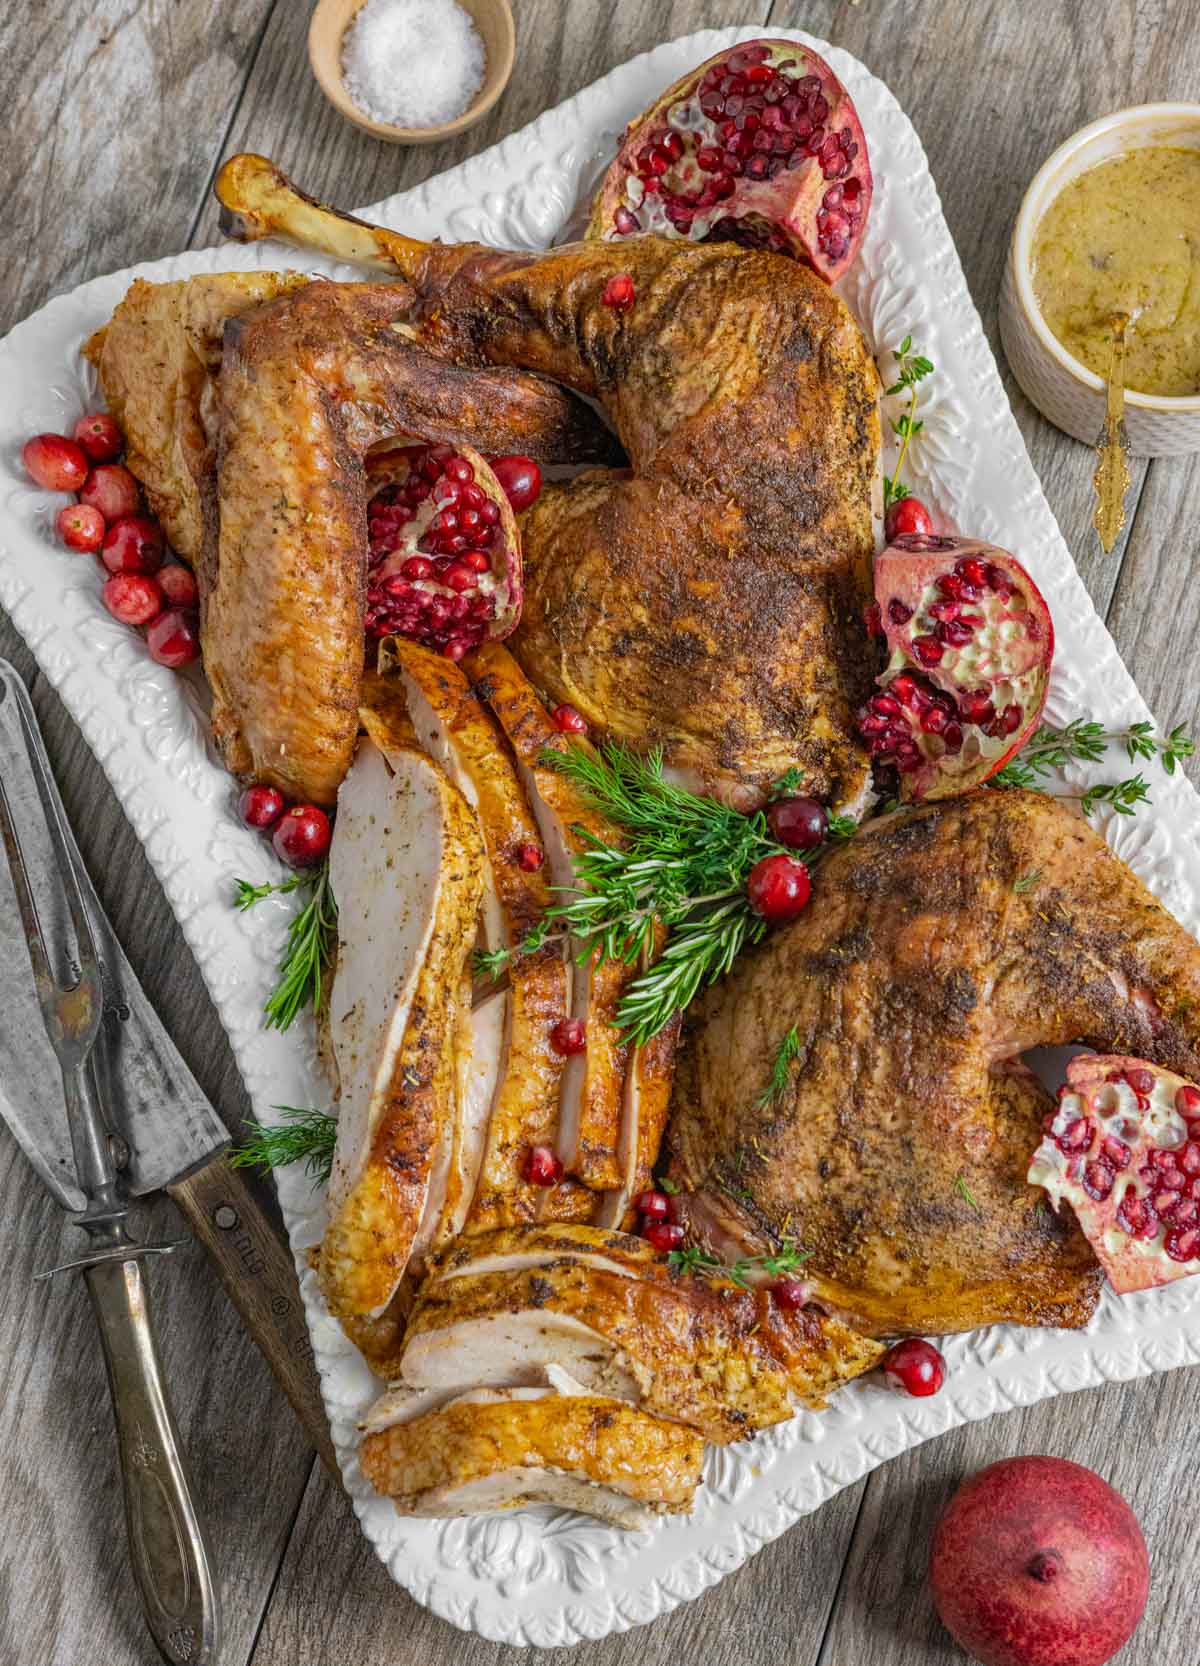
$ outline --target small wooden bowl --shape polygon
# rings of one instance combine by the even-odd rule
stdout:
[[[345,119],[380,140],[396,144],[415,145],[435,143],[461,133],[479,121],[497,101],[510,79],[515,53],[515,28],[509,0],[457,0],[472,18],[484,44],[486,59],[484,81],[468,110],[450,122],[428,127],[407,127],[371,121],[354,103],[345,89],[341,50],[344,33],[366,0],[319,0],[309,25],[308,50],[311,69],[324,95]]]

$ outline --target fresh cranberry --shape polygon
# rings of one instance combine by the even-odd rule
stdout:
[[[918,1338],[909,1338],[894,1344],[883,1356],[882,1367],[890,1385],[914,1397],[925,1397],[937,1393],[943,1385],[946,1373],[946,1362],[941,1353],[929,1342]]]
[[[906,496],[893,503],[886,512],[884,526],[885,535],[889,542],[902,535],[930,535],[933,531],[933,522],[929,511],[921,501],[911,496]]]
[[[804,1307],[809,1297],[809,1289],[801,1280],[788,1277],[783,1277],[776,1280],[770,1287],[772,1296],[777,1304],[786,1310],[798,1310]]]
[[[140,501],[138,484],[128,469],[119,464],[101,464],[91,470],[79,490],[80,501],[98,509],[108,523],[136,514]]]
[[[542,1187],[549,1187],[557,1184],[563,1178],[563,1165],[551,1147],[536,1144],[530,1149],[523,1166],[523,1176],[529,1184]]]
[[[565,733],[586,734],[588,726],[585,719],[572,705],[563,703],[556,707],[551,714],[553,723],[558,730]]]
[[[751,870],[747,883],[747,891],[751,907],[769,923],[778,924],[795,919],[809,902],[811,888],[808,871],[804,864],[795,858],[782,855],[774,855],[760,859]]]
[[[196,608],[198,601],[198,589],[196,580],[192,571],[180,563],[172,563],[161,568],[157,576],[161,588],[172,606],[182,608]]]
[[[660,1220],[648,1222],[642,1229],[640,1236],[654,1248],[664,1254],[681,1246],[685,1235],[683,1227],[675,1223]]]
[[[164,600],[161,590],[153,578],[143,574],[123,573],[110,577],[102,587],[101,596],[104,605],[113,617],[125,624],[136,626],[146,625],[160,616]]]
[[[123,436],[117,422],[106,412],[94,412],[82,416],[74,427],[73,438],[93,464],[113,462],[120,454],[123,448]]]
[[[665,1193],[655,1190],[647,1190],[638,1195],[634,1200],[634,1207],[641,1215],[645,1221],[669,1221],[672,1217],[673,1207],[670,1197]]]
[[[197,615],[193,612],[181,609],[171,609],[164,612],[154,622],[147,634],[147,641],[151,657],[159,664],[176,670],[199,658],[200,644]]]
[[[773,836],[779,843],[793,849],[814,849],[824,841],[828,828],[828,813],[815,799],[804,797],[785,797],[776,800],[768,806],[766,813],[767,822]]]
[[[545,860],[545,855],[541,846],[531,842],[519,844],[516,853],[516,861],[519,868],[526,872],[535,872],[541,869]]]
[[[583,1053],[586,1049],[586,1025],[583,1019],[561,1019],[550,1030],[550,1043],[555,1052],[564,1057],[574,1056]]]
[[[633,304],[635,297],[635,287],[632,277],[628,274],[619,274],[610,278],[605,284],[601,298],[604,305],[621,312],[628,310]]]
[[[88,461],[81,447],[74,441],[58,434],[44,433],[32,438],[23,445],[22,458],[26,471],[36,484],[50,491],[78,491],[88,476]]]
[[[331,836],[330,822],[325,812],[314,804],[295,805],[284,811],[275,824],[272,841],[276,854],[285,862],[296,869],[314,866],[323,860],[329,848]]]
[[[266,830],[272,828],[284,811],[285,802],[281,793],[275,788],[264,785],[252,785],[239,796],[238,809],[240,818],[245,826],[257,830]]]
[[[162,564],[164,545],[162,530],[158,522],[145,515],[126,516],[110,524],[103,540],[101,555],[104,564],[111,573],[156,573]]]
[[[99,511],[87,505],[72,503],[60,510],[56,518],[56,527],[64,544],[74,550],[88,552],[99,550],[104,538],[105,522]]]
[[[490,465],[513,510],[519,512],[528,508],[536,501],[542,488],[542,477],[539,465],[531,458],[517,453],[493,458]]]

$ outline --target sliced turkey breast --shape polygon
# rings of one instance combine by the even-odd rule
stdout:
[[[559,1363],[587,1387],[631,1399],[656,1414],[696,1426],[710,1441],[727,1442],[789,1418],[795,1401],[819,1408],[830,1390],[873,1365],[882,1350],[816,1310],[784,1311],[765,1288],[745,1289],[726,1279],[679,1276],[660,1260],[631,1276],[631,1262],[619,1246],[604,1257],[625,1264],[616,1272],[597,1264],[603,1234],[581,1233],[576,1253],[564,1247],[552,1259],[531,1267],[514,1241],[508,1265],[493,1251],[479,1260],[493,1269],[481,1274],[459,1264],[449,1278],[439,1267],[421,1289],[406,1334],[400,1377],[410,1387],[535,1381],[548,1364]]]
[[[442,767],[476,814],[486,853],[485,895],[493,900],[486,912],[488,947],[514,947],[540,921],[551,901],[546,866],[529,867],[527,853],[542,854],[542,837],[500,730],[456,664],[416,644],[398,638],[384,642],[379,660],[383,681],[401,689],[418,741]],[[508,968],[507,1021],[479,1179],[469,1217],[472,1227],[484,1228],[534,1217],[546,1194],[526,1181],[522,1171],[531,1146],[556,1144],[564,1061],[551,1045],[551,1031],[568,1013],[568,970],[559,945],[549,944],[539,951],[513,957]]]
[[[425,1221],[431,1181],[447,1143],[447,1127],[456,1117],[456,1053],[466,965],[482,890],[482,850],[473,817],[461,797],[423,751],[416,748],[395,714],[363,711],[368,731],[342,787],[331,855],[331,883],[339,908],[338,962],[330,997],[330,1034],[341,1092],[337,1141],[329,1194],[330,1223],[321,1248],[319,1276],[328,1305],[335,1316],[380,1315],[393,1296]]]
[[[429,1284],[465,1276],[529,1270],[571,1260],[629,1277],[653,1276],[655,1269],[667,1270],[658,1254],[644,1239],[627,1232],[605,1230],[598,1226],[573,1223],[542,1223],[536,1226],[524,1226],[463,1238],[430,1264]]]
[[[424,1415],[368,1434],[359,1452],[362,1471],[378,1492],[393,1498],[400,1513],[424,1516],[457,1516],[545,1502],[580,1511],[625,1528],[643,1527],[657,1514],[686,1511],[692,1504],[704,1447],[695,1431],[659,1420],[617,1401],[587,1394],[560,1394],[546,1387],[536,1390],[470,1394]]]
[[[571,1017],[585,1023],[586,1050],[569,1058],[563,1076],[557,1152],[566,1169],[595,1191],[621,1187],[624,1178],[619,1155],[625,1071],[629,1060],[614,1018],[621,994],[635,970],[615,961],[579,963],[580,944],[568,938],[562,949],[571,978]],[[585,832],[613,846],[622,842],[618,829],[586,803],[570,780],[543,762],[546,751],[564,751],[570,742],[557,728],[512,656],[499,643],[486,643],[462,661],[482,699],[490,706],[512,747],[519,774],[538,824],[549,867],[551,885],[560,892],[576,888],[573,856],[586,846]]]

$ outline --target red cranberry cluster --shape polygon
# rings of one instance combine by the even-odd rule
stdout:
[[[21,457],[31,479],[46,490],[78,494],[56,516],[56,527],[63,542],[70,550],[98,554],[108,575],[100,594],[107,611],[122,623],[147,629],[146,639],[151,658],[165,666],[179,669],[200,655],[196,582],[191,570],[179,563],[164,564],[166,549],[161,524],[143,511],[136,478],[118,460],[125,444],[119,426],[109,414],[97,411],[80,417],[71,436],[43,432],[26,442]]]
[[[253,785],[244,790],[238,800],[239,816],[245,826],[270,836],[274,850],[281,860],[296,869],[316,866],[326,857],[331,840],[331,823],[326,812],[313,804],[295,804],[288,806],[283,796],[276,788],[265,785]]]

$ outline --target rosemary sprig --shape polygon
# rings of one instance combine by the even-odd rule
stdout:
[[[1042,877],[1042,869],[1033,869],[1020,876],[1013,882],[1012,891],[1016,894],[1025,894],[1033,889]]]
[[[982,1209],[970,1189],[964,1176],[960,1172],[956,1177],[955,1188],[971,1208],[977,1213],[982,1214]]]
[[[793,1063],[800,1057],[804,1050],[797,1029],[794,1025],[785,1035],[778,1049],[767,1086],[755,1102],[755,1109],[763,1108],[781,1098],[787,1088]]]
[[[911,443],[924,426],[916,417],[919,399],[918,384],[932,373],[935,367],[932,361],[920,354],[912,351],[912,334],[905,337],[895,355],[897,363],[897,379],[884,391],[887,397],[908,393],[907,409],[899,417],[892,420],[891,427],[901,442],[893,477],[884,476],[884,509],[910,494],[899,477]]]
[[[336,1139],[337,1119],[330,1114],[312,1109],[283,1106],[274,1106],[286,1119],[281,1125],[269,1126],[250,1120],[245,1124],[251,1136],[245,1143],[229,1151],[227,1161],[234,1167],[252,1167],[267,1171],[303,1161],[314,1186],[329,1181]]]
[[[280,882],[255,885],[236,879],[235,906],[242,912],[272,894],[286,894],[301,888],[309,893],[304,907],[291,919],[279,969],[279,979],[264,1008],[268,1028],[288,1029],[300,1009],[309,1004],[319,1012],[323,991],[325,969],[331,957],[336,933],[337,909],[329,882],[328,861],[319,867],[292,875]]]
[[[697,1275],[715,1275],[727,1278],[742,1288],[749,1288],[753,1273],[763,1273],[771,1277],[784,1277],[800,1267],[811,1257],[812,1252],[802,1248],[789,1238],[784,1238],[778,1250],[756,1257],[742,1257],[732,1264],[726,1264],[710,1252],[696,1245],[668,1252],[668,1265],[682,1273]]]
[[[772,837],[763,811],[746,816],[713,799],[698,796],[664,779],[661,750],[643,757],[611,742],[594,751],[577,746],[544,754],[543,762],[565,774],[587,800],[627,834],[623,847],[611,846],[583,828],[576,829],[584,844],[574,859],[576,885],[515,948],[523,954],[538,949],[554,935],[566,933],[576,940],[581,961],[593,955],[632,965],[653,955],[658,930],[669,927],[671,936],[663,952],[629,984],[615,1015],[627,1038],[643,1045],[702,990],[730,969],[739,952],[765,935],[766,922],[751,909],[745,890],[748,872],[762,856],[786,851]],[[478,972],[496,977],[513,950],[497,950],[475,957]],[[835,837],[847,838],[856,824],[839,816]],[[779,782],[791,785],[790,771]]]
[[[1155,733],[1151,722],[1143,720],[1119,730],[1107,730],[1100,721],[1078,718],[1060,730],[1047,725],[1041,726],[1015,759],[994,775],[988,785],[1046,790],[1040,784],[1054,772],[1073,762],[1095,763],[1102,759],[1110,742],[1122,744],[1131,763],[1134,759],[1158,760],[1168,774],[1173,774],[1180,761],[1193,755],[1196,747],[1181,724],[1164,737]],[[1114,782],[1097,784],[1078,794],[1068,793],[1055,795],[1079,802],[1084,814],[1107,804],[1119,815],[1133,815],[1138,805],[1149,801],[1150,787],[1140,774]]]

